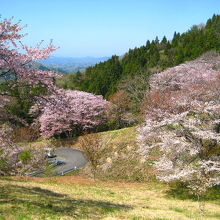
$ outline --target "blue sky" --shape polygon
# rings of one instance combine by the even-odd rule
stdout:
[[[14,21],[22,20],[21,25],[29,24],[25,31],[28,35],[25,38],[24,42],[29,45],[34,45],[44,39],[46,43],[52,38],[55,45],[61,48],[53,54],[57,56],[69,56],[73,57],[96,56],[94,57],[117,55],[122,55],[131,48],[137,47],[145,44],[148,39],[153,40],[157,35],[160,39],[165,35],[170,39],[172,38],[174,31],[182,33],[188,30],[192,25],[203,23],[214,14],[220,14],[220,0],[0,0],[0,13],[2,18],[8,18],[14,16]]]

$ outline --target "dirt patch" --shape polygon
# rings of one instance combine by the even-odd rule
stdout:
[[[96,180],[79,176],[61,176],[57,177],[48,177],[44,178],[38,177],[13,177],[13,179],[24,181],[30,181],[42,183],[48,183],[52,182],[58,184],[64,185],[75,184],[79,184],[82,186],[89,186],[94,185],[98,186],[98,185],[107,187],[126,188],[145,188],[147,189],[152,187],[150,183],[139,183],[131,182],[117,181],[119,182],[111,181],[104,181]]]
[[[94,184],[95,181],[91,179],[86,178],[78,176],[61,176],[59,177],[48,177],[44,178],[38,177],[14,177],[15,179],[20,180],[26,181],[43,182],[54,182],[62,184],[69,184],[73,183],[86,184]]]

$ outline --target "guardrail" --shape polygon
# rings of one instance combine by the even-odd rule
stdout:
[[[65,161],[65,160],[61,158],[52,158],[54,159],[50,159],[49,162],[53,163],[49,165],[47,169],[46,169],[42,170],[35,171],[31,173],[25,174],[25,176],[35,176],[35,175],[43,173],[48,169],[51,168],[58,166],[66,162]]]
[[[64,171],[61,171],[57,173],[52,175],[53,176],[61,176],[72,171],[76,171],[74,170],[81,169],[79,168],[75,167]]]

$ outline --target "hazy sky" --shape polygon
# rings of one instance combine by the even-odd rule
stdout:
[[[21,25],[29,24],[25,31],[29,35],[25,37],[25,42],[29,45],[34,45],[43,39],[46,42],[53,38],[55,46],[61,47],[53,54],[59,56],[70,56],[74,57],[95,56],[97,57],[102,56],[121,55],[131,48],[137,47],[145,44],[148,39],[153,40],[157,35],[160,40],[164,34],[171,39],[175,30],[181,33],[186,31],[194,24],[198,24],[203,23],[214,14],[220,14],[220,0],[0,0],[0,13],[2,18],[8,18],[14,16],[14,21],[22,20]]]

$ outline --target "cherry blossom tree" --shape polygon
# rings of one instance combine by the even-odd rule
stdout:
[[[105,122],[106,118],[106,114],[108,106],[108,101],[104,100],[102,96],[93,95],[93,94],[75,90],[57,90],[57,93],[45,98],[46,101],[42,101],[42,100],[32,107],[31,113],[38,117],[35,123],[39,123],[41,132],[44,137],[50,137],[64,133],[68,135],[75,131],[87,131]]]
[[[148,157],[150,156],[152,151],[158,149],[160,153],[154,165],[158,171],[158,178],[163,181],[170,182],[176,180],[180,180],[184,182],[199,196],[206,192],[209,187],[220,184],[220,88],[220,56],[215,53],[208,53],[196,60],[188,62],[167,70],[161,73],[153,75],[150,80],[151,91],[149,91],[146,108],[146,117],[145,124],[139,128],[139,133],[138,140],[140,144],[142,153]]]
[[[16,23],[13,22],[13,18],[0,21],[0,96],[4,99],[5,105],[13,99],[8,97],[13,97],[19,99],[30,98],[35,100],[36,97],[40,97],[40,91],[44,93],[53,92],[57,89],[54,84],[55,73],[48,71],[43,71],[35,68],[34,62],[38,60],[47,58],[56,48],[52,45],[52,41],[46,48],[41,48],[42,42],[38,44],[34,47],[29,47],[20,42],[25,35],[21,33],[25,27],[21,27],[20,22]],[[25,96],[20,97],[20,94],[25,94]]]
[[[15,95],[10,88],[18,88],[16,89],[32,88],[27,92],[31,93],[45,89],[46,91],[43,96],[38,96],[34,97],[36,102],[35,109],[36,111],[38,105],[39,121],[43,135],[49,137],[65,132],[69,132],[75,128],[78,127],[86,130],[98,125],[102,121],[104,113],[106,110],[107,102],[100,96],[95,96],[91,94],[78,91],[65,91],[57,88],[54,83],[54,73],[49,71],[42,71],[37,69],[32,65],[33,61],[46,58],[56,49],[51,43],[45,48],[41,48],[41,43],[34,47],[29,47],[19,42],[24,36],[20,33],[23,29],[19,23],[13,23],[11,18],[0,22],[0,80],[1,84],[0,89],[0,95],[6,99],[5,97]],[[5,100],[2,106],[6,104],[7,100]],[[19,52],[22,48],[23,52]],[[37,113],[33,109],[32,112]]]
[[[15,86],[16,83],[21,82],[31,86],[35,86],[40,83],[52,89],[54,87],[54,83],[53,79],[54,77],[54,73],[49,71],[42,71],[31,67],[31,63],[38,60],[47,58],[56,48],[52,45],[52,41],[46,48],[41,48],[42,42],[38,44],[34,47],[29,47],[21,43],[21,39],[26,35],[20,34],[24,27],[21,27],[19,23],[13,23],[13,19],[6,19],[0,22],[0,78],[1,82],[6,81],[12,86]],[[10,95],[6,92],[4,93],[0,93],[2,95]]]
[[[5,107],[11,102],[13,98],[17,98],[20,93],[25,90],[25,94],[28,90],[30,97],[36,100],[44,99],[38,91],[44,91],[44,94],[50,94],[55,92],[56,88],[54,84],[54,73],[49,71],[42,71],[34,67],[33,63],[37,60],[46,58],[56,49],[51,42],[47,47],[41,49],[42,42],[35,47],[29,47],[23,44],[21,41],[24,36],[22,33],[24,27],[21,27],[19,22],[14,24],[13,18],[0,21],[0,175],[20,175],[26,172],[30,172],[31,169],[38,169],[40,164],[42,169],[43,163],[43,154],[39,152],[36,153],[35,150],[29,147],[24,147],[14,143],[12,132],[13,130],[8,125],[6,126],[5,121],[12,118],[25,124],[26,122],[20,118],[7,112]]]

